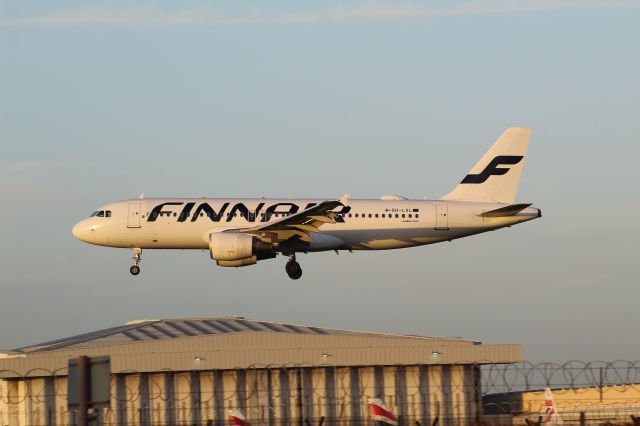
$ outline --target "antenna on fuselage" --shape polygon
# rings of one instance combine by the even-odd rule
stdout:
[[[142,192],[141,194],[140,192],[139,199],[144,199],[144,192]]]

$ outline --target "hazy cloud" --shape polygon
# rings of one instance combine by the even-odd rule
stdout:
[[[120,26],[145,27],[205,26],[243,25],[256,24],[297,24],[313,22],[319,18],[315,13],[295,13],[279,15],[265,15],[256,11],[252,11],[242,16],[232,17],[225,16],[208,9],[197,8],[199,9],[187,9],[176,12],[167,12],[155,9],[129,10],[88,9],[62,12],[43,16],[4,19],[0,20],[0,27],[62,27],[85,26]]]
[[[187,8],[177,11],[165,11],[154,8],[119,10],[100,8],[70,10],[40,16],[22,17],[13,17],[0,19],[0,27],[54,27],[99,26],[161,27],[192,26],[217,26],[267,24],[308,24],[323,21],[347,21],[362,20],[366,21],[410,19],[444,16],[455,16],[553,11],[569,9],[618,8],[639,8],[640,4],[635,0],[473,0],[464,2],[448,3],[446,7],[436,7],[430,2],[389,3],[373,1],[356,2],[352,5],[315,11],[295,12],[280,14],[265,14],[255,8],[231,17],[207,7]]]
[[[639,2],[628,0],[484,0],[473,0],[441,8],[431,7],[426,3],[383,4],[377,1],[366,2],[353,7],[337,8],[330,12],[330,18],[337,21],[354,20],[388,20],[435,17],[444,16],[454,16],[519,13],[553,11],[569,9],[616,8],[640,8]]]
[[[0,166],[0,173],[7,175],[41,174],[50,172],[61,167],[63,165],[55,161],[35,160],[25,160],[27,161],[22,161],[5,164]]]

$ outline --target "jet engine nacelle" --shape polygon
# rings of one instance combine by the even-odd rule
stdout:
[[[229,232],[210,233],[210,254],[212,259],[217,261],[218,266],[238,267],[243,266],[253,265],[259,260],[276,257],[271,244],[262,241],[256,237],[248,234]]]
[[[253,257],[243,259],[230,261],[218,260],[216,262],[218,266],[227,267],[239,267],[253,265],[257,263],[257,257],[255,256],[251,256]]]

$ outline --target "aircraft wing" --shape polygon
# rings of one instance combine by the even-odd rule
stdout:
[[[323,201],[313,206],[281,219],[249,228],[237,228],[226,232],[236,232],[249,234],[264,238],[269,239],[274,243],[281,243],[297,236],[300,241],[311,243],[310,233],[321,233],[320,227],[327,223],[336,223],[335,218],[337,214],[332,210],[347,203],[351,195],[347,194],[337,200],[331,200]]]

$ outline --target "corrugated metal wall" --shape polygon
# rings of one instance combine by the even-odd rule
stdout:
[[[113,375],[111,408],[100,413],[100,424],[125,426],[134,425],[227,425],[228,410],[236,408],[243,410],[253,425],[275,425],[318,424],[324,417],[324,425],[373,424],[368,411],[367,398],[382,398],[399,418],[400,425],[431,425],[437,416],[443,426],[459,426],[475,422],[478,414],[479,377],[477,373],[479,367],[472,365],[427,365],[403,366],[296,367],[238,370],[196,370],[184,372],[165,371],[154,373],[121,373]],[[0,381],[0,426],[71,425],[76,417],[66,409],[66,376]]]

